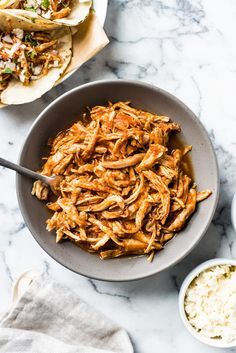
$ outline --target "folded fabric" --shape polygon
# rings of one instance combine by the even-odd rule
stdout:
[[[43,274],[33,280],[25,292],[18,300],[13,307],[2,319],[0,323],[0,352],[8,353],[8,352],[54,353],[133,353],[133,349],[129,338],[125,330],[118,326],[85,302],[69,289],[58,283],[45,274]]]

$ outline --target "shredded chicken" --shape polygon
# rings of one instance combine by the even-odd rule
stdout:
[[[72,1],[70,0],[18,0],[13,2],[11,1],[9,2],[9,6],[7,6],[7,8],[16,9],[21,9],[35,12],[39,15],[47,19],[53,19],[51,20],[67,17],[71,13],[71,9]]]
[[[209,197],[212,192],[208,190],[197,192],[196,185],[186,173],[183,164],[183,157],[191,150],[191,146],[187,146],[182,149],[172,149],[169,142],[172,134],[180,131],[180,126],[172,121],[167,117],[153,114],[131,107],[129,102],[119,102],[114,104],[110,103],[106,106],[96,106],[83,116],[82,121],[76,123],[66,130],[58,134],[54,140],[50,142],[51,153],[43,166],[41,173],[50,176],[59,175],[63,177],[59,187],[59,197],[46,205],[54,213],[47,223],[48,231],[56,230],[56,242],[69,239],[86,251],[99,254],[102,259],[112,258],[127,255],[147,255],[151,262],[156,252],[164,248],[165,243],[171,240],[186,224],[190,216],[194,213],[197,203]],[[37,181],[33,188],[32,193],[40,199],[50,201],[50,193],[46,186]]]
[[[28,86],[32,80],[37,80],[46,75],[51,68],[61,66],[61,58],[57,49],[57,40],[51,40],[51,34],[48,32],[28,32],[18,28],[16,28],[9,32],[0,31],[0,92],[6,89],[9,83],[13,78],[22,82],[22,84]]]

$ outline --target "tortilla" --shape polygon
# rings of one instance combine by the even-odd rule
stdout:
[[[28,86],[25,85],[19,80],[12,78],[5,89],[0,93],[0,103],[8,105],[11,104],[21,104],[30,102],[35,100],[51,89],[65,71],[71,60],[72,54],[72,37],[70,29],[67,27],[63,27],[56,30],[48,31],[52,40],[57,39],[56,49],[57,49],[60,56],[61,61],[61,65],[57,67],[50,68],[47,74],[43,76],[36,80],[31,80]],[[7,30],[11,30],[13,24],[13,28],[20,28],[19,23],[15,24],[15,19],[11,16],[10,28],[5,26],[7,23],[6,18],[2,21],[3,15],[0,15],[0,29],[5,31]],[[2,22],[4,22],[4,24],[2,27]]]
[[[46,31],[58,28],[58,24],[56,24],[51,21],[42,21],[36,13],[28,11],[22,10],[4,10],[0,9],[0,26],[2,30],[11,30],[15,28],[20,28],[26,31]]]
[[[39,31],[40,30],[45,30],[49,28],[57,28],[63,25],[68,26],[77,26],[86,19],[89,14],[92,4],[92,0],[72,0],[71,9],[70,14],[66,17],[58,19],[47,19],[41,16],[35,12],[29,10],[17,9],[12,9],[8,7],[12,5],[13,1],[9,0],[0,0],[0,7],[1,11],[6,11],[6,13],[10,15],[12,14],[17,17],[19,21],[24,20],[30,24],[33,19],[33,24],[40,27]]]
[[[9,84],[6,90],[5,88],[6,95],[2,93],[4,98],[3,99],[5,104],[3,105],[0,98],[0,108],[4,107],[8,104],[20,104],[32,101],[38,98],[51,89],[53,85],[57,85],[63,80],[67,78],[70,72],[78,68],[95,55],[110,42],[109,41],[104,31],[97,18],[96,14],[92,11],[86,20],[81,23],[76,34],[73,35],[73,48],[71,41],[71,33],[66,43],[63,44],[64,53],[68,52],[67,60],[65,57],[65,66],[63,71],[60,75],[57,70],[52,69],[47,73],[51,76],[45,76],[38,81],[32,81],[30,86],[25,86],[19,81],[12,80],[9,93]],[[17,18],[12,15],[6,14],[0,10],[0,29],[7,31],[16,28],[21,28],[28,31],[38,31],[43,29],[39,26],[31,21],[26,22],[26,20]],[[67,27],[60,28],[60,30],[68,31]],[[51,70],[58,72],[55,75],[50,73]],[[59,30],[55,31],[59,33]],[[71,53],[71,47],[72,47],[72,53]],[[52,79],[51,75],[54,76]],[[71,57],[73,52],[73,57]]]

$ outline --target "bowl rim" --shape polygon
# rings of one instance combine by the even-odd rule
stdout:
[[[193,280],[201,273],[208,269],[209,269],[218,265],[232,265],[236,266],[236,260],[232,259],[220,258],[216,258],[205,261],[193,269],[185,278],[181,286],[178,298],[178,302],[179,312],[181,319],[185,327],[191,335],[201,342],[209,346],[221,348],[232,348],[236,347],[236,341],[227,344],[226,342],[218,341],[212,338],[208,338],[198,333],[190,323],[185,312],[184,307],[185,296],[188,289]]]
[[[216,189],[214,193],[214,203],[211,212],[208,217],[208,221],[203,229],[201,234],[185,251],[181,253],[181,256],[156,269],[151,270],[147,273],[143,273],[130,277],[115,279],[113,277],[91,276],[88,271],[79,271],[73,268],[73,266],[68,265],[65,260],[57,257],[56,252],[52,254],[48,251],[47,246],[44,246],[40,241],[38,236],[34,230],[32,225],[30,219],[24,209],[23,202],[23,196],[20,191],[20,182],[21,176],[16,173],[16,190],[20,211],[27,226],[34,238],[43,250],[51,257],[60,264],[70,270],[86,277],[98,280],[113,282],[125,282],[138,280],[152,276],[173,266],[178,263],[191,252],[193,248],[197,245],[205,234],[214,216],[218,202],[219,196],[220,181],[219,176],[219,169],[215,151],[211,140],[203,124],[191,110],[179,99],[167,91],[152,84],[137,80],[115,79],[111,80],[99,80],[87,83],[76,87],[64,93],[53,101],[40,113],[31,126],[26,136],[18,158],[18,163],[22,166],[22,161],[27,143],[31,134],[44,115],[56,104],[71,94],[92,86],[98,87],[101,85],[111,84],[124,85],[134,85],[153,90],[179,105],[184,110],[195,120],[208,140],[212,155],[215,169],[216,179]]]
[[[232,200],[231,211],[231,220],[233,227],[236,233],[236,191],[235,193]]]

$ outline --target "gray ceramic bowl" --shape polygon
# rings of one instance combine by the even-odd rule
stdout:
[[[20,157],[20,164],[34,170],[40,169],[42,162],[41,158],[49,153],[46,146],[48,139],[56,135],[60,130],[64,129],[77,120],[86,106],[93,106],[99,104],[106,104],[108,100],[113,102],[121,100],[131,101],[134,106],[152,112],[168,116],[182,126],[182,137],[188,143],[193,145],[192,158],[194,167],[195,179],[200,190],[207,188],[213,190],[213,195],[205,201],[199,204],[197,211],[193,216],[185,229],[166,245],[165,249],[156,255],[153,262],[149,263],[145,256],[141,257],[124,258],[101,261],[98,256],[87,253],[68,241],[56,245],[54,235],[47,232],[45,228],[45,221],[49,217],[49,213],[44,204],[31,195],[32,181],[24,177],[17,176],[17,193],[21,211],[28,227],[36,240],[45,251],[59,263],[80,274],[93,278],[110,281],[128,281],[143,278],[157,273],[178,262],[192,250],[206,231],[212,219],[218,199],[219,183],[217,162],[213,148],[206,131],[196,116],[180,101],[168,93],[152,85],[134,81],[116,80],[114,81],[101,81],[88,84],[78,87],[61,96],[48,106],[39,116],[30,130],[23,147]]]

